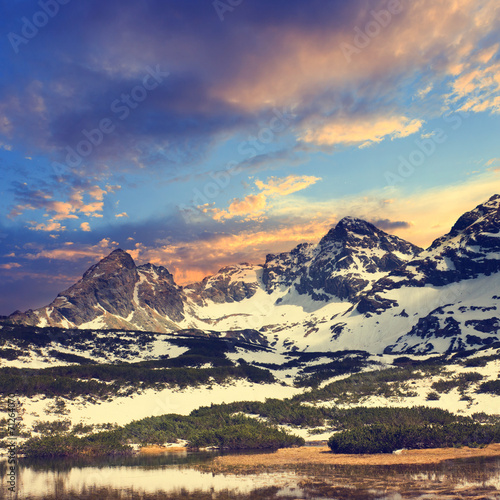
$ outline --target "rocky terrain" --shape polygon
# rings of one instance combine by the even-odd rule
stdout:
[[[350,217],[344,218],[316,244],[304,243],[285,253],[268,255],[262,265],[241,264],[227,267],[199,282],[183,287],[178,286],[166,268],[149,264],[137,266],[129,254],[119,248],[85,272],[80,281],[57,296],[51,304],[40,309],[14,313],[6,320],[11,323],[45,327],[139,330],[170,333],[189,330],[222,332],[239,331],[255,332],[266,337],[270,345],[287,350],[321,350],[358,349],[374,353],[421,353],[454,351],[488,345],[498,340],[500,317],[497,307],[500,296],[500,195],[494,195],[486,202],[460,217],[449,233],[435,240],[428,249],[423,250],[362,220]]]

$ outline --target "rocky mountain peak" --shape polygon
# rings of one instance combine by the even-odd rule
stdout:
[[[168,271],[168,269],[163,266],[159,266],[149,263],[137,266],[137,271],[141,274],[147,274],[153,281],[158,279],[165,280],[171,284],[171,285],[175,286],[174,276]]]
[[[115,273],[121,270],[126,270],[131,271],[136,269],[135,262],[129,254],[121,249],[116,249],[97,263],[89,268],[83,275],[83,279],[98,277]]]
[[[500,195],[495,194],[486,202],[477,206],[476,208],[471,211],[464,213],[457,221],[452,228],[448,236],[455,236],[473,224],[481,218],[486,216],[489,218],[498,218],[500,207]]]
[[[319,244],[321,246],[329,243],[333,241],[344,242],[351,238],[356,237],[356,235],[363,236],[369,236],[375,234],[378,230],[374,225],[361,219],[353,217],[344,217],[339,221],[335,227],[331,228],[327,234],[322,238]]]
[[[462,247],[467,244],[474,245],[483,245],[487,247],[497,246],[500,240],[491,236],[500,232],[500,195],[494,194],[489,200],[470,211],[463,214],[452,227],[449,233],[435,240],[428,249],[434,251],[445,245],[449,244],[454,238],[458,237],[462,240]],[[477,241],[478,237],[480,241]]]

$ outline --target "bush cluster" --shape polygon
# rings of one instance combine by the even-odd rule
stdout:
[[[442,425],[408,425],[388,426],[381,424],[374,424],[331,435],[328,445],[333,453],[390,453],[400,448],[416,449],[467,446],[474,447],[500,441],[500,427],[496,425],[482,425],[472,422],[458,422]]]
[[[194,415],[184,416],[172,414],[155,417],[148,417],[108,431],[103,431],[80,437],[75,436],[76,428],[71,432],[66,432],[63,426],[58,426],[54,435],[31,438],[24,443],[21,451],[30,457],[50,457],[63,456],[128,454],[132,452],[131,443],[136,443],[143,446],[156,444],[160,445],[169,442],[175,442],[180,439],[186,440],[191,448],[196,448],[213,446],[225,450],[278,448],[305,444],[303,439],[286,432],[273,425],[268,424],[240,415],[231,415],[214,410],[210,415]],[[48,429],[46,424],[41,431]]]

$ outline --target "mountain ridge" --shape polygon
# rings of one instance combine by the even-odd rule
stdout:
[[[248,329],[265,333],[274,344],[296,349],[321,348],[364,348],[373,352],[440,351],[484,344],[498,334],[496,317],[488,318],[478,313],[471,316],[471,311],[496,310],[496,296],[478,298],[478,304],[458,306],[460,299],[480,281],[493,276],[489,287],[496,287],[500,267],[500,195],[495,195],[460,217],[448,233],[437,239],[425,250],[379,229],[371,223],[352,217],[342,218],[317,244],[301,243],[288,252],[267,255],[264,264],[253,265],[246,263],[221,268],[218,273],[183,287],[177,285],[167,268],[150,264],[136,265],[131,256],[122,249],[117,249],[87,270],[79,281],[57,296],[48,306],[11,315],[7,321],[36,326],[46,326],[174,332],[189,328],[226,331]],[[445,297],[456,306],[443,325],[436,312],[446,303]]]

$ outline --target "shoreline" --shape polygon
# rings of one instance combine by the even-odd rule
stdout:
[[[235,468],[243,469],[255,467],[265,467],[303,465],[371,465],[375,466],[396,465],[438,464],[447,460],[462,459],[480,457],[500,457],[500,443],[487,445],[483,448],[441,448],[410,450],[403,450],[399,453],[385,454],[333,454],[327,446],[288,448],[279,449],[272,453],[245,455],[229,455],[214,457],[212,464],[218,468]]]
[[[145,446],[140,448],[137,453],[144,455],[159,455],[169,453],[185,453],[188,451],[187,447],[181,446],[171,446],[153,445]]]

